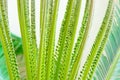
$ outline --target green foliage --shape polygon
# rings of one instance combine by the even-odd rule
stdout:
[[[70,17],[69,15],[68,18],[70,19],[68,23],[68,20],[67,23],[65,23],[64,24],[64,19],[63,22],[62,26],[61,28],[59,40],[58,45],[56,52],[56,56],[58,56],[58,58],[56,58],[56,71],[58,71],[54,74],[57,74],[54,76],[57,76],[58,74],[59,78],[57,77],[54,78],[56,79],[60,79],[58,78],[65,80],[66,80],[68,71],[69,69],[70,62],[72,50],[75,36],[77,26],[78,22],[79,14],[80,10],[81,0],[75,0],[77,1],[73,1],[73,3],[69,6],[70,3],[68,3],[68,7],[66,8],[70,7],[71,11]],[[66,11],[66,15],[69,14],[69,11]],[[66,17],[65,15],[65,21],[66,19],[67,21]],[[64,33],[64,29],[66,30]],[[65,24],[66,24],[67,25],[63,25]],[[64,44],[61,44],[62,43]]]
[[[80,75],[80,79],[85,80],[86,79],[90,79],[92,75],[93,71],[95,67],[95,65],[97,61],[98,58],[99,60],[99,56],[101,55],[103,49],[106,42],[107,37],[110,29],[112,28],[110,28],[111,24],[110,26],[107,24],[112,23],[110,19],[110,23],[109,20],[111,15],[113,2],[112,0],[109,0],[109,2],[105,17],[104,18],[103,22],[101,26],[97,36],[91,50],[89,56],[88,56],[84,66],[82,70]]]
[[[35,7],[34,3],[35,4],[33,0],[32,3],[33,1],[33,5],[31,5],[31,7],[29,5],[29,0],[19,0],[17,1],[18,3],[18,10],[19,16],[20,26],[22,38],[23,48],[25,59],[26,64],[27,76],[29,80],[34,79],[36,79],[36,70],[37,66],[36,62],[37,64],[36,58],[37,60],[36,54],[37,56],[37,49],[36,44],[35,33],[34,29],[35,31],[35,23],[34,16],[35,18],[34,14],[35,16],[34,12],[35,14],[34,10],[35,12],[34,7]],[[31,11],[31,23],[30,21],[30,17],[29,8],[31,8],[32,8]]]
[[[120,18],[118,17],[120,13],[120,10],[119,5],[120,3],[117,3],[116,2],[114,9],[113,22],[111,32],[108,40],[106,45],[104,55],[103,53],[98,64],[97,68],[95,72],[95,74],[93,78],[95,80],[99,78],[99,79],[104,80],[104,79],[107,80],[117,80],[120,78],[116,75],[119,75],[119,71],[118,73],[119,69],[118,68],[119,62],[118,62],[120,58],[119,56],[120,56],[119,52],[120,46],[120,40],[119,42],[120,36],[119,37],[120,32],[119,29],[120,31]],[[116,65],[116,69],[115,67]]]
[[[6,60],[7,67],[10,78],[10,79],[17,80],[15,79],[19,80],[20,78],[18,70],[18,67],[16,62],[16,58],[15,51],[13,45],[12,40],[10,36],[8,25],[8,18],[7,14],[8,16],[7,9],[7,1],[5,0],[1,0],[0,3],[0,37],[2,44],[2,48],[3,46],[4,53]]]
[[[0,80],[9,80],[9,77],[7,69],[5,57],[2,49],[2,45],[0,41],[0,64],[1,62],[0,67]],[[14,46],[16,55],[19,56],[17,55],[23,54],[22,45],[21,39],[18,37],[12,34],[13,35],[11,35]]]
[[[115,79],[117,80],[117,76],[120,74],[116,69],[118,70],[119,65],[119,61],[118,61],[120,57],[119,47],[120,41],[119,42],[120,36],[119,37],[120,30],[120,26],[119,28],[120,23],[119,12],[120,12],[119,3],[118,4],[114,4],[114,0],[109,0],[107,10],[98,33],[89,54],[83,67],[81,71],[79,73],[79,68],[81,65],[81,61],[85,44],[88,36],[88,31],[89,33],[93,10],[94,0],[86,0],[85,8],[83,17],[81,25],[77,39],[77,41],[75,44],[75,38],[77,31],[80,12],[81,8],[81,4],[83,0],[68,0],[65,14],[61,25],[59,37],[58,42],[56,47],[55,44],[56,40],[55,37],[56,29],[56,25],[59,7],[59,0],[40,0],[40,43],[39,47],[37,47],[36,38],[36,34],[35,27],[36,29],[35,8],[35,1],[37,0],[17,0],[19,21],[21,33],[21,39],[13,35],[10,35],[9,29],[7,4],[7,0],[0,0],[0,38],[1,42],[0,47],[0,64],[0,75],[0,79],[5,80],[25,80],[23,79],[32,80],[86,80],[106,80]],[[23,58],[18,57],[20,55],[24,55],[25,61],[25,63]],[[26,70],[22,69],[20,65],[25,66],[26,66]],[[20,72],[24,70],[24,73]],[[16,55],[17,53],[17,58],[16,59]],[[104,51],[105,53],[102,52]]]
[[[87,35],[88,35],[88,31],[90,26],[90,22],[92,13],[93,1],[91,0],[92,1],[87,0],[86,5],[86,6],[83,19],[81,29],[80,29],[78,38],[76,44],[74,48],[74,50],[72,54],[71,64],[70,65],[71,67],[69,72],[70,74],[69,73],[70,77],[69,79],[74,80],[78,72],[78,70],[80,66],[79,62],[82,62],[80,61],[81,59],[81,58],[84,47]]]

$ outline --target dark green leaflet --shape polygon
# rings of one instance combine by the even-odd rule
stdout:
[[[11,33],[11,36],[13,44],[15,49],[15,53],[18,55],[23,53],[22,42],[21,38]]]
[[[90,70],[90,65],[91,67],[92,61],[93,61],[97,51],[98,50],[101,43],[106,30],[108,26],[107,25],[108,22],[110,17],[113,5],[113,1],[111,0],[109,0],[109,2],[105,17],[104,18],[104,19],[99,31],[94,43],[89,55],[87,58],[85,65],[83,67],[82,71],[81,71],[79,79],[84,79],[82,80],[87,79],[87,76]]]

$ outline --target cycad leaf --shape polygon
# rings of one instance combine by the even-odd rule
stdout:
[[[114,66],[114,68],[115,69],[114,72],[112,73],[112,75],[111,75],[111,80],[119,80],[120,79],[120,49],[119,52],[117,53],[118,55],[116,55],[116,57],[119,57],[117,58],[118,60],[117,60],[117,65],[116,66]],[[118,58],[119,58],[119,59]]]
[[[20,78],[19,74],[18,67],[16,59],[16,56],[14,48],[10,34],[9,28],[8,15],[7,9],[8,11],[7,6],[7,0],[0,0],[0,36],[1,42],[5,57],[8,71],[9,75],[11,79],[18,79],[19,80]]]
[[[116,73],[117,71],[113,74],[113,76],[111,79],[112,74],[114,70],[118,60],[119,60],[119,57],[118,57],[120,53],[118,52],[120,48],[120,40],[119,42],[120,38],[120,34],[119,36],[120,32],[120,16],[119,18],[120,12],[120,3],[117,4],[116,2],[114,9],[114,19],[113,17],[114,22],[113,20],[112,30],[111,32],[105,48],[105,51],[102,55],[100,61],[98,65],[95,73],[93,78],[94,80],[98,79],[103,80],[108,80],[113,79],[111,80],[116,80],[120,79],[120,78],[116,76],[116,78],[114,75],[116,75],[114,74],[119,75],[120,73]],[[118,65],[116,66],[119,66],[119,62]],[[118,70],[118,68],[116,69]]]
[[[84,15],[82,23],[82,25],[79,32],[79,36],[75,45],[74,50],[72,54],[72,57],[70,66],[69,73],[70,77],[69,78],[70,80],[74,80],[76,76],[77,72],[78,74],[78,70],[80,66],[79,62],[80,63],[81,62],[81,58],[84,47],[84,43],[85,44],[88,33],[90,27],[90,23],[92,12],[93,8],[92,10],[93,6],[93,1],[91,0],[87,0],[86,3],[85,12],[84,10]]]
[[[36,71],[37,67],[36,69],[37,66],[36,62],[37,48],[36,43],[35,30],[34,32],[35,28],[35,2],[36,1],[32,0],[31,3],[32,4],[30,8],[30,4],[29,6],[30,2],[29,0],[17,0],[18,6],[18,11],[20,26],[21,33],[23,46],[25,59],[26,63],[27,77],[29,80],[34,79],[36,79],[37,75],[36,76],[37,72],[36,74],[37,70]],[[31,12],[31,16],[30,14]]]
[[[45,25],[47,13],[47,4],[46,0],[40,0],[40,45],[39,54],[38,67],[38,75],[37,75],[39,80],[45,79],[45,57],[46,57],[44,48],[45,46],[45,38],[44,40],[45,36]]]
[[[89,56],[88,56],[86,61],[80,74],[79,79],[84,79],[82,80],[91,79],[92,76],[95,68],[99,59],[100,56],[102,52],[107,39],[107,37],[111,28],[111,25],[108,24],[111,23],[111,19],[110,19],[113,9],[113,1],[111,0],[109,0],[109,3],[107,8],[106,13],[101,26],[97,36],[96,37],[96,38],[93,45],[91,50]],[[95,64],[94,62],[95,60]]]
[[[3,51],[1,41],[0,44],[0,80],[9,80],[9,75],[8,74],[7,67],[4,54]],[[22,43],[20,38],[12,34],[13,35],[11,35],[14,46],[15,50],[15,53],[18,55],[23,53],[22,47]]]
[[[66,12],[63,22],[62,26],[61,27],[60,35],[58,43],[58,46],[56,51],[56,55],[58,56],[56,64],[56,73],[54,74],[58,74],[54,76],[58,78],[56,79],[66,80],[67,78],[67,76],[70,64],[71,55],[74,42],[76,31],[78,23],[80,10],[81,5],[81,1],[83,0],[68,0],[68,5],[66,9],[68,12]]]
[[[61,30],[60,31],[59,38],[57,46],[55,55],[56,57],[55,56],[56,62],[55,66],[57,66],[55,70],[55,74],[54,78],[57,79],[58,79],[59,74],[58,73],[60,72],[60,68],[59,70],[62,56],[62,52],[64,48],[63,49],[64,45],[65,39],[67,32],[68,27],[71,14],[72,7],[73,3],[73,0],[68,0],[67,7],[66,6],[66,11],[63,22],[62,23]]]
[[[59,4],[59,0],[41,0],[40,11],[41,12],[40,17],[40,32],[41,30],[40,35],[41,35],[40,42],[39,57],[39,61],[38,70],[39,68],[38,79],[41,80],[49,80],[53,79],[54,61],[54,51],[55,39],[56,23],[58,11]]]

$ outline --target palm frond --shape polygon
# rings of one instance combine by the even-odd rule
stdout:
[[[95,65],[93,66],[94,63],[94,59],[97,59],[95,57],[97,54],[98,52],[99,54],[100,55],[98,56],[97,57],[98,60],[102,52],[102,49],[104,46],[104,45],[106,42],[107,37],[109,33],[110,28],[111,29],[109,25],[108,24],[112,11],[113,5],[113,1],[111,0],[109,0],[108,8],[107,8],[105,16],[102,24],[99,31],[94,43],[90,52],[89,56],[88,56],[86,61],[81,72],[80,71],[80,75],[79,79],[84,79],[82,80],[89,79],[92,77],[92,73],[91,73],[94,69],[95,68],[94,66],[96,65],[98,64],[96,62]],[[100,49],[101,52],[99,53],[99,51]]]
[[[72,80],[74,80],[78,72],[78,71],[80,64],[79,63],[81,62],[81,58],[84,47],[84,43],[85,44],[88,33],[90,26],[91,15],[92,15],[93,1],[91,0],[87,0],[86,5],[86,6],[83,19],[82,24],[82,26],[79,32],[79,36],[77,40],[76,44],[74,48],[74,50],[72,54],[72,59],[71,60],[69,74],[70,72],[69,76],[70,75],[69,79]]]
[[[120,40],[120,35],[119,37],[120,31],[119,32],[120,28],[120,20],[119,16],[120,12],[120,8],[119,5],[120,3],[117,3],[113,6],[115,6],[114,9],[114,15],[113,19],[112,30],[111,32],[105,48],[105,50],[101,57],[100,61],[98,65],[94,76],[93,79],[109,80],[112,79],[117,80],[117,76],[115,79],[115,77],[111,78],[114,71],[115,67],[116,66],[119,59],[119,54],[120,56],[119,52],[120,44],[119,38]]]
[[[22,41],[24,52],[24,53],[26,64],[27,75],[29,80],[34,79],[36,79],[37,75],[36,77],[37,72],[36,74],[37,69],[36,71],[37,65],[36,61],[37,49],[36,43],[35,30],[34,32],[35,28],[35,15],[34,17],[35,9],[34,11],[35,7],[34,9],[35,5],[34,6],[35,2],[36,1],[31,1],[32,4],[30,8],[29,4],[29,0],[20,0],[16,1],[18,2],[18,11],[20,26],[21,33],[22,37]],[[30,15],[29,11],[31,7],[31,15]]]
[[[59,72],[60,68],[60,65],[62,56],[62,52],[64,48],[64,44],[67,33],[69,22],[72,10],[73,1],[75,0],[68,0],[67,6],[65,14],[64,19],[62,23],[60,31],[59,38],[56,49],[55,56],[56,61],[55,66],[56,67],[55,71],[54,75],[55,73],[54,79],[58,79],[59,74],[60,70]]]
[[[4,53],[6,60],[7,67],[9,75],[11,79],[20,79],[19,71],[18,70],[18,66],[16,62],[16,57],[14,48],[10,34],[9,27],[8,19],[7,4],[7,0],[1,0],[0,3],[0,37],[2,44],[2,48],[3,46]]]
[[[0,80],[9,80],[10,79],[7,68],[6,61],[3,50],[1,42],[0,43],[0,64],[1,62],[0,67]],[[21,38],[20,38],[13,34],[11,34],[12,40],[15,50],[16,55],[19,55],[23,53],[22,44]],[[17,60],[17,62],[18,62],[18,61]],[[19,62],[20,62],[20,61],[19,60]],[[20,70],[20,72],[21,72],[21,71]]]
[[[53,74],[54,70],[53,72],[54,68],[54,50],[55,40],[56,24],[57,16],[58,12],[59,0],[41,0],[41,7],[40,22],[40,29],[41,33],[40,31],[41,35],[40,33],[41,37],[40,43],[39,56],[40,54],[39,61],[39,67],[38,65],[39,71],[39,79],[41,80],[45,79],[48,80],[53,79],[53,76],[54,72]]]
[[[118,52],[115,59],[113,63],[113,67],[109,68],[111,69],[110,74],[110,76],[108,71],[108,77],[109,75],[108,80],[110,78],[112,80],[119,80],[120,78],[120,67],[119,69],[120,63],[120,52],[118,50]],[[117,62],[117,66],[116,64]],[[114,63],[115,63],[115,64],[114,65]]]
[[[40,0],[40,43],[39,52],[38,65],[38,72],[37,76],[39,80],[44,80],[45,78],[45,68],[46,70],[45,63],[45,56],[46,56],[44,48],[45,46],[45,25],[47,13],[47,4],[46,0]]]
[[[68,5],[66,11],[67,9],[72,10],[70,15],[68,11],[69,16],[67,15],[69,19],[70,20],[66,22],[68,23],[64,23],[67,19],[66,16],[67,13],[66,12],[64,19],[66,20],[64,20],[62,25],[61,28],[60,36],[59,38],[57,50],[56,52],[57,52],[56,54],[58,57],[56,61],[57,61],[56,64],[56,70],[58,73],[57,72],[57,76],[58,74],[57,79],[61,79],[66,80],[68,75],[68,72],[70,64],[71,56],[74,42],[76,31],[78,23],[80,10],[81,4],[81,0],[74,0],[73,3],[70,4],[69,2],[71,1],[72,3],[72,0],[68,0]],[[61,39],[62,41],[60,44]]]
[[[119,42],[120,36],[120,4],[119,6],[120,2],[119,0],[117,4],[114,0],[108,0],[108,5],[102,22],[101,25],[94,42],[88,55],[85,63],[80,72],[79,70],[81,65],[81,61],[83,56],[83,52],[86,45],[87,39],[89,37],[88,34],[90,30],[93,14],[93,10],[94,0],[85,0],[85,8],[83,13],[81,26],[78,35],[76,35],[79,21],[79,16],[81,17],[82,12],[81,11],[83,0],[68,0],[66,8],[66,10],[62,23],[60,27],[60,34],[59,34],[57,46],[55,46],[56,38],[56,26],[60,0],[40,0],[40,42],[39,49],[36,42],[36,30],[35,32],[36,24],[36,16],[35,14],[36,10],[35,6],[36,2],[35,1],[37,0],[17,0],[18,10],[18,15],[20,26],[21,35],[21,39],[13,35],[10,35],[8,17],[7,0],[0,0],[0,38],[1,42],[0,47],[0,62],[3,64],[0,64],[0,79],[9,80],[7,79],[16,80],[24,79],[31,80],[77,80],[75,79],[82,80],[106,80],[115,79],[117,80],[120,72],[118,67],[120,63],[119,64],[120,56],[120,40]],[[23,52],[25,54],[20,54]],[[75,40],[77,40],[76,42],[75,44]],[[1,62],[4,61],[4,63]],[[17,59],[16,57],[17,54]],[[24,60],[25,57],[25,62]]]

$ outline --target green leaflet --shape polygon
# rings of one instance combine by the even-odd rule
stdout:
[[[54,53],[54,49],[55,41],[53,40],[55,40],[56,26],[57,14],[58,10],[59,0],[51,0],[51,3],[49,9],[51,6],[51,11],[50,9],[48,16],[49,14],[48,18],[48,22],[47,20],[48,24],[49,25],[45,25],[47,26],[46,29],[48,26],[48,30],[45,32],[47,32],[46,35],[46,40],[45,38],[47,46],[46,47],[46,57],[47,55],[46,59],[47,57],[46,67],[46,71],[47,75],[46,73],[46,79],[48,80],[53,79],[53,76],[54,72],[53,74],[54,66],[54,55],[53,57]],[[48,34],[48,38],[47,36]]]
[[[77,4],[73,4],[73,8],[74,8],[72,11],[70,20],[68,30],[66,37],[63,53],[61,61],[62,65],[60,69],[61,69],[61,74],[62,74],[60,78],[64,77],[63,78],[63,80],[66,80],[67,78],[69,68],[70,64],[71,57],[74,41],[76,32],[79,16],[81,4],[81,0],[76,0],[75,3]],[[62,71],[63,70],[65,71]]]
[[[92,78],[94,73],[99,60],[102,54],[107,41],[111,28],[111,27],[113,16],[111,16],[111,19],[109,21],[108,26],[106,30],[106,32],[102,41],[97,52],[95,57],[90,68],[89,75],[88,73],[89,78],[87,79],[91,79]]]
[[[36,68],[37,70],[36,66],[37,67],[36,61],[37,49],[36,45],[35,32],[34,33],[35,27],[35,18],[34,14],[35,16],[34,12],[35,13],[34,10],[35,5],[34,5],[35,3],[34,2],[36,1],[32,1],[30,2],[34,4],[32,5],[30,6],[32,7],[31,11],[33,11],[31,14],[31,23],[30,20],[29,8],[30,8],[29,4],[29,0],[19,0],[17,1],[18,3],[18,11],[20,26],[21,31],[22,39],[23,46],[25,59],[26,63],[27,77],[29,80],[36,80],[36,76],[37,78],[36,73],[37,75],[36,70],[37,72]]]
[[[105,54],[102,55],[100,61],[98,65],[94,76],[93,79],[96,80],[97,78],[102,79],[106,79],[107,76],[108,80],[111,79],[111,72],[112,70],[112,74],[115,68],[111,66],[115,66],[116,64],[115,65],[116,61],[116,58],[118,61],[117,57],[119,56],[119,52],[117,52],[119,49],[120,45],[119,41],[120,37],[118,36],[116,36],[120,33],[118,32],[120,28],[118,27],[114,27],[116,26],[112,27],[113,28],[111,33],[109,37],[109,39],[106,46],[105,50]],[[115,38],[116,41],[114,41]],[[116,44],[117,41],[118,44]],[[115,78],[114,80],[116,80]],[[112,45],[114,46],[111,46]]]
[[[113,66],[114,68],[111,67],[109,70],[112,70],[107,73],[110,73],[111,75],[110,77],[111,80],[119,80],[120,77],[119,77],[120,76],[120,69],[119,66],[120,66],[120,57],[119,57],[120,56],[120,51],[119,51],[119,43],[120,43],[120,41],[118,41],[120,39],[120,36],[119,36],[119,39],[116,40],[116,36],[119,35],[119,33],[118,30],[117,30],[117,35],[114,35],[115,37],[114,38],[115,38],[115,41],[118,43],[117,47],[118,47],[118,51],[114,59],[115,59],[114,62],[112,64],[116,64],[115,66]],[[116,12],[115,16],[116,16],[116,21],[115,21],[115,25],[114,26],[116,25],[117,26],[117,29],[119,27],[119,30],[120,30],[120,27],[119,27],[120,24],[119,23],[120,23],[120,18],[118,17],[120,15],[120,8],[119,8],[119,5],[120,5],[120,0],[118,0],[118,3],[116,3],[115,10],[116,10],[115,12]],[[109,74],[108,74],[108,77],[109,77]],[[117,63],[117,64],[116,63]],[[110,72],[111,72],[111,73]]]
[[[9,80],[9,75],[7,69],[5,57],[3,52],[2,45],[0,42],[0,64],[1,62],[0,67],[0,80]],[[11,35],[14,46],[15,50],[15,53],[18,55],[22,53],[23,53],[22,47],[22,43],[20,38],[12,34],[13,35]]]
[[[120,52],[119,49],[114,59],[114,61],[113,61],[107,74],[106,80],[110,80],[112,75],[117,63],[118,63],[118,61],[120,58]],[[116,76],[114,80],[116,80],[118,78],[119,80],[119,77]],[[118,75],[120,75],[119,73]]]
[[[120,63],[120,53],[118,52],[116,56],[116,60],[117,58],[118,60],[117,59],[115,63],[117,62],[117,65],[110,68],[114,68],[116,70],[111,69],[114,70],[110,72],[113,72],[110,77],[112,77],[109,79],[114,80],[119,80],[120,79],[119,75],[120,77],[120,67],[119,69]],[[115,60],[114,59],[114,61],[115,61]]]
[[[15,50],[15,53],[18,55],[23,53],[22,42],[21,38],[13,34],[11,34],[12,39]]]
[[[5,58],[2,48],[2,45],[0,43],[0,64],[1,62],[0,67],[0,80],[8,80],[9,79],[9,75],[7,69]]]
[[[109,0],[109,2],[105,17],[104,18],[103,22],[97,36],[94,43],[89,55],[87,58],[86,62],[83,67],[82,71],[81,71],[79,79],[85,80],[86,79],[90,79],[88,78],[92,76],[88,76],[91,75],[89,73],[91,64],[92,66],[92,61],[93,61],[95,56],[96,56],[98,49],[99,51],[100,44],[102,44],[102,41],[104,36],[107,32],[107,28],[109,29],[111,29],[107,27],[109,26],[107,26],[109,19],[111,15],[112,8],[113,4],[113,1],[111,0]]]
[[[46,19],[45,29],[45,33],[46,31],[45,36],[45,44],[46,58],[45,56],[46,60],[45,58],[46,61],[45,65],[46,69],[45,72],[46,74],[45,79],[48,80],[53,79],[53,75],[51,74],[53,74],[53,70],[54,66],[53,63],[54,45],[55,43],[54,42],[55,34],[54,33],[56,29],[55,27],[56,27],[55,23],[57,23],[52,21],[57,18],[56,17],[56,15],[54,18],[54,12],[53,14],[54,10],[54,3],[53,5],[54,1],[53,3],[54,0],[47,0],[48,2],[48,8],[47,6],[48,10],[47,17],[46,16],[47,21]]]
[[[5,0],[1,0],[0,3],[0,37],[2,44],[4,52],[4,53],[6,60],[7,67],[9,75],[11,79],[18,79],[19,80],[20,78],[18,70],[18,67],[16,61],[16,57],[15,52],[13,46],[13,45],[9,31],[8,25],[9,27],[8,20],[7,14],[8,16],[7,11],[7,1]]]
[[[76,76],[76,75],[78,72],[80,59],[81,59],[83,48],[84,50],[84,46],[83,46],[85,43],[89,28],[91,18],[93,2],[92,0],[87,0],[86,2],[86,6],[83,19],[82,24],[82,26],[79,32],[79,36],[76,43],[74,48],[74,52],[72,53],[72,57],[70,67],[71,67],[69,71],[70,75],[69,73],[70,76],[69,79],[72,80],[74,80]]]
[[[60,69],[60,65],[62,56],[62,52],[64,48],[65,37],[66,37],[67,32],[70,18],[71,14],[72,7],[73,3],[73,0],[68,0],[67,6],[65,14],[64,19],[62,23],[60,31],[59,38],[56,49],[55,56],[56,61],[55,64],[55,68],[56,66],[55,71],[54,76],[55,74],[54,79],[58,79],[58,77],[60,74],[59,75]]]
[[[114,9],[114,16],[113,21],[112,30],[110,34],[109,39],[107,42],[105,49],[105,54],[102,54],[100,61],[95,72],[95,74],[93,78],[95,80],[99,78],[99,79],[104,80],[102,79],[109,80],[119,80],[119,77],[115,75],[119,75],[119,70],[120,69],[116,68],[115,73],[114,71],[116,64],[119,59],[119,53],[120,43],[119,38],[120,40],[120,34],[119,36],[120,32],[120,26],[119,28],[120,24],[120,17],[119,19],[120,10],[119,5],[120,3],[117,3],[113,6],[115,6]],[[118,68],[119,63],[119,61],[117,65]]]
[[[31,45],[32,43],[31,49],[32,47],[31,52],[31,56],[30,54],[31,58],[32,56],[31,61],[34,61],[30,64],[34,65],[31,67],[36,69],[31,71],[34,72],[34,76],[36,80],[37,76],[37,71],[38,71],[37,67],[38,61],[37,63],[38,59],[37,61],[38,50],[36,40],[36,34],[35,27],[36,29],[35,18],[35,0],[31,0],[31,15],[30,13],[31,17],[31,21],[30,26],[31,24],[30,28],[31,32]]]
[[[53,64],[54,60],[54,49],[55,41],[54,43],[55,37],[56,26],[57,14],[58,10],[59,0],[47,0],[43,1],[41,0],[41,11],[40,20],[41,38],[40,45],[40,49],[39,56],[40,54],[39,61],[40,62],[38,67],[41,69],[39,69],[39,73],[40,73],[38,77],[39,77],[39,80],[44,79],[48,80],[53,79],[53,78],[54,62]]]
[[[67,25],[62,26],[61,29],[62,32],[60,32],[61,37],[60,35],[59,39],[58,44],[59,47],[57,52],[58,56],[56,64],[59,64],[55,66],[58,68],[56,68],[57,73],[58,72],[56,76],[60,78],[56,78],[59,79],[66,80],[67,78],[69,68],[70,64],[71,55],[74,42],[75,35],[78,22],[80,9],[81,4],[81,0],[74,0],[73,3],[73,5],[72,3],[70,6],[69,0],[68,3],[69,7],[67,5],[67,9],[68,9],[70,8],[72,11],[70,15],[67,17],[70,17],[70,19],[68,23],[65,24]],[[63,41],[62,43],[64,44],[59,43],[60,40],[64,40]],[[65,19],[66,21],[66,17],[65,15]],[[57,71],[58,70],[59,68],[59,71]],[[63,22],[64,24],[64,21]],[[66,29],[63,29],[64,28]]]
[[[47,5],[47,4],[46,0],[41,0],[40,5],[40,47],[39,52],[39,56],[38,60],[39,58],[38,63],[38,72],[37,76],[38,80],[44,80],[45,78],[45,53],[44,49],[45,45],[44,47],[45,43],[44,39],[45,35],[45,24],[47,12],[46,13],[47,9],[46,11],[47,7],[46,9]]]
[[[36,34],[35,27],[36,29],[35,18],[35,0],[31,0],[31,42],[33,46],[32,49],[33,51],[32,52],[35,58],[34,60],[36,61],[36,66],[37,68],[37,61],[39,61],[35,59],[38,57],[36,57],[38,54],[38,50],[36,40]],[[36,68],[36,72],[36,74],[38,70]]]

